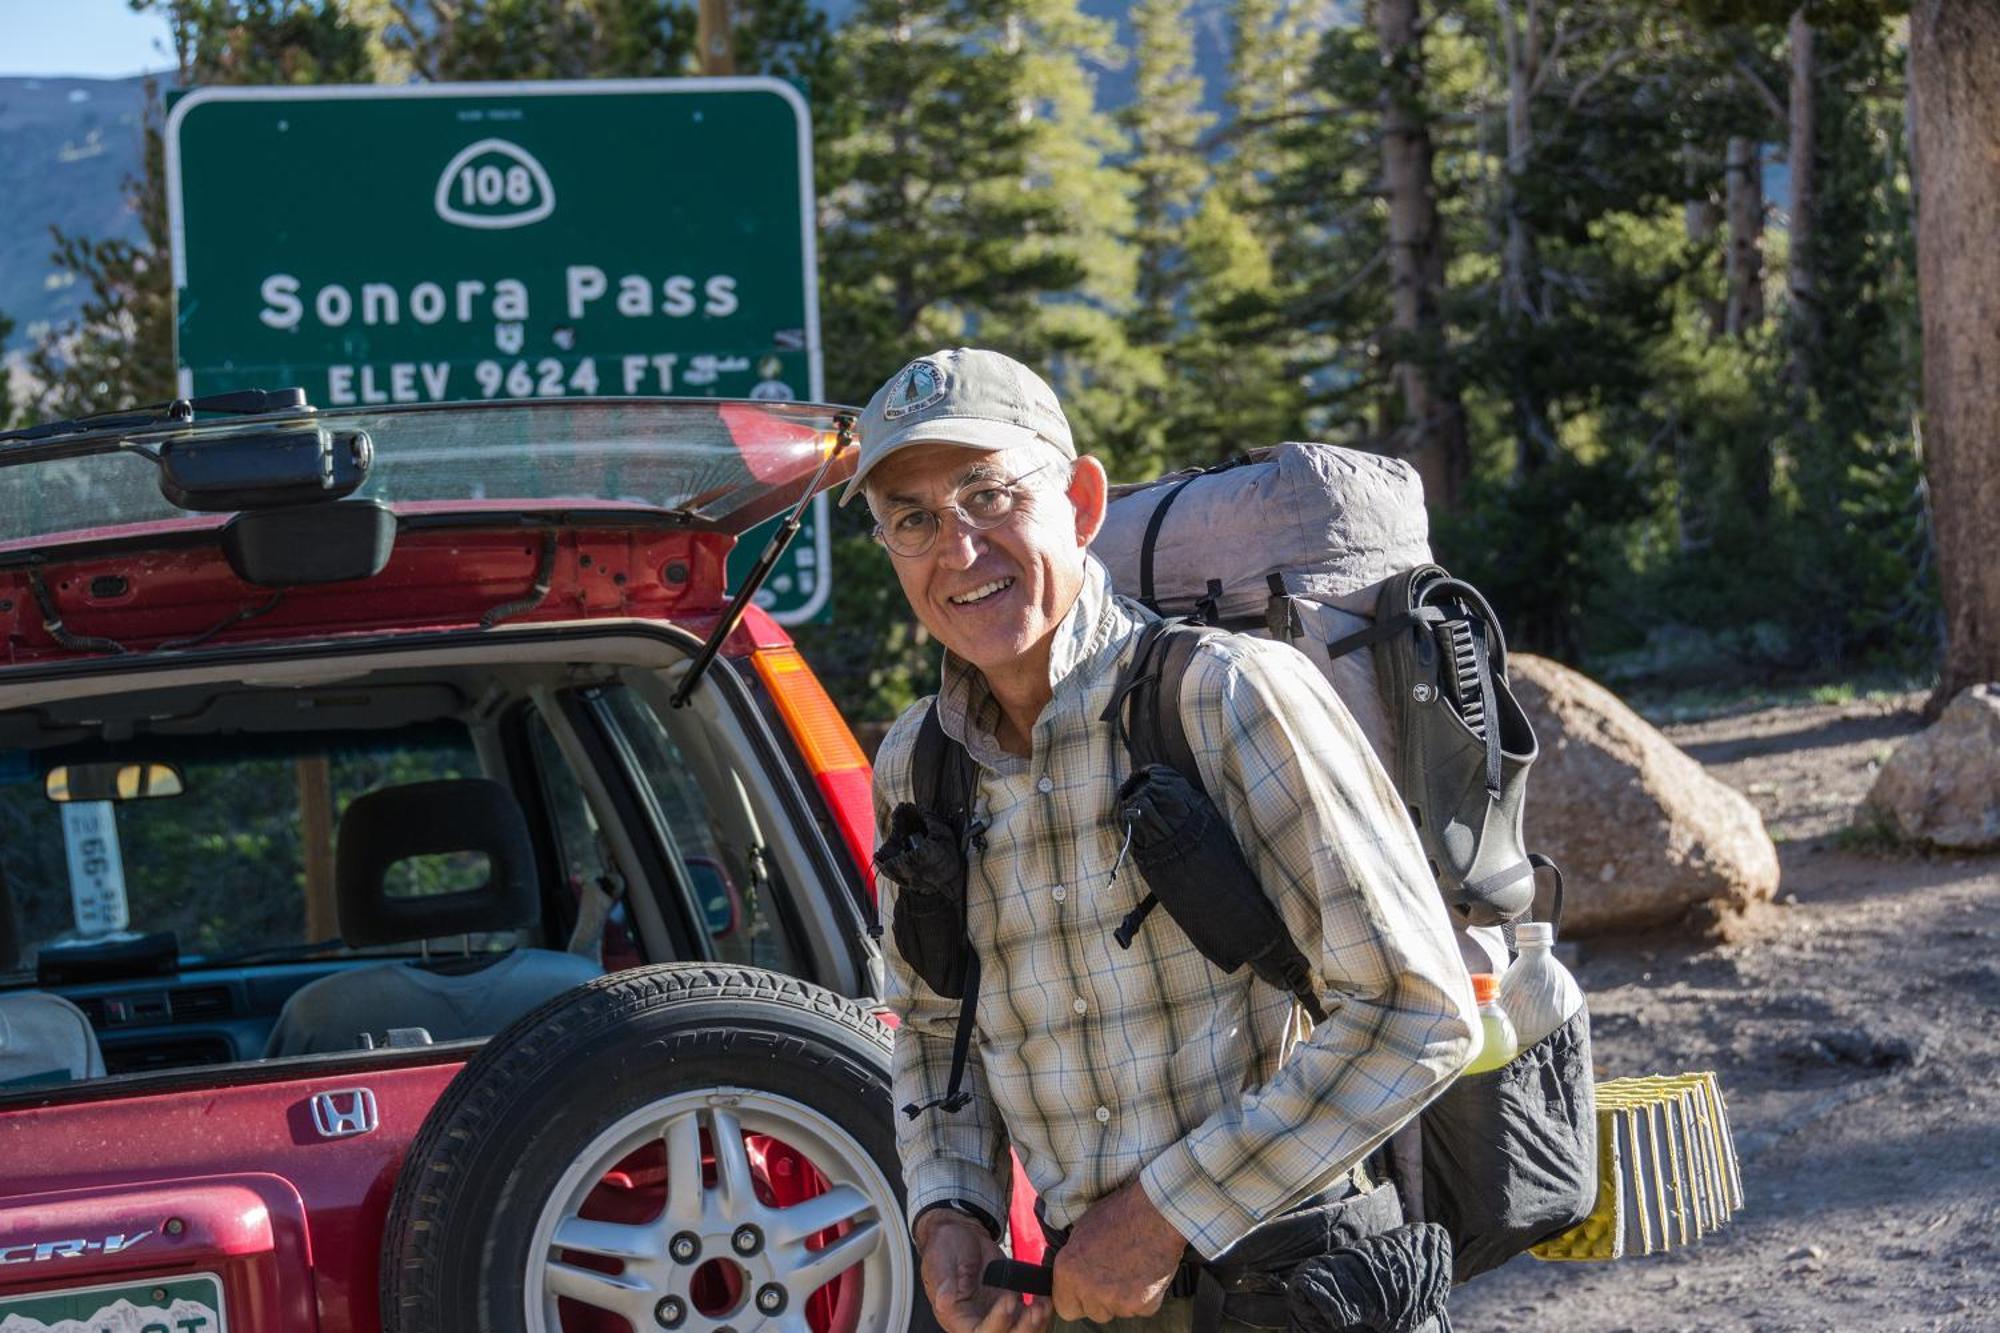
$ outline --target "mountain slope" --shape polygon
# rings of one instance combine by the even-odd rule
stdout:
[[[123,183],[140,168],[144,80],[0,77],[0,198],[7,202],[0,210],[0,310],[18,322],[11,346],[23,345],[36,325],[74,316],[83,294],[61,284],[49,258],[53,247],[50,225],[97,239],[137,235],[137,222],[126,208]]]

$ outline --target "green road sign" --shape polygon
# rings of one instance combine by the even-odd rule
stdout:
[[[821,398],[822,389],[808,114],[796,90],[776,80],[744,78],[364,87],[200,89],[177,100],[167,120],[168,198],[177,304],[177,358],[184,393],[298,385],[316,405],[607,395]],[[760,599],[787,624],[816,617],[828,602],[828,515],[822,498]],[[738,578],[762,547],[762,531],[741,541],[731,571]]]

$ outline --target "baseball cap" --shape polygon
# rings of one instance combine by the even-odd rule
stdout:
[[[938,351],[910,361],[873,394],[857,425],[860,450],[857,468],[839,502],[844,505],[858,495],[870,470],[888,456],[913,444],[941,443],[995,451],[1038,442],[1073,460],[1076,452],[1069,425],[1053,390],[1035,371],[1003,354],[983,349],[961,348]]]

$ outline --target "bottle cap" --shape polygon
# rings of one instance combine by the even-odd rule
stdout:
[[[1490,973],[1475,973],[1470,975],[1475,1002],[1482,1005],[1496,1001],[1499,995],[1499,977]]]
[[[1515,943],[1517,947],[1529,945],[1552,945],[1554,941],[1554,927],[1551,923],[1529,922],[1515,926]]]

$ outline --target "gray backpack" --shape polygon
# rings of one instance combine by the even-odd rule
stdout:
[[[1092,547],[1119,589],[1156,612],[1291,642],[1309,655],[1350,710],[1404,800],[1446,902],[1462,927],[1497,926],[1521,916],[1534,903],[1534,864],[1523,843],[1522,820],[1527,774],[1539,751],[1532,728],[1506,680],[1506,645],[1497,617],[1477,590],[1432,563],[1420,481],[1406,462],[1324,444],[1286,443],[1215,468],[1114,489],[1104,526]]]

